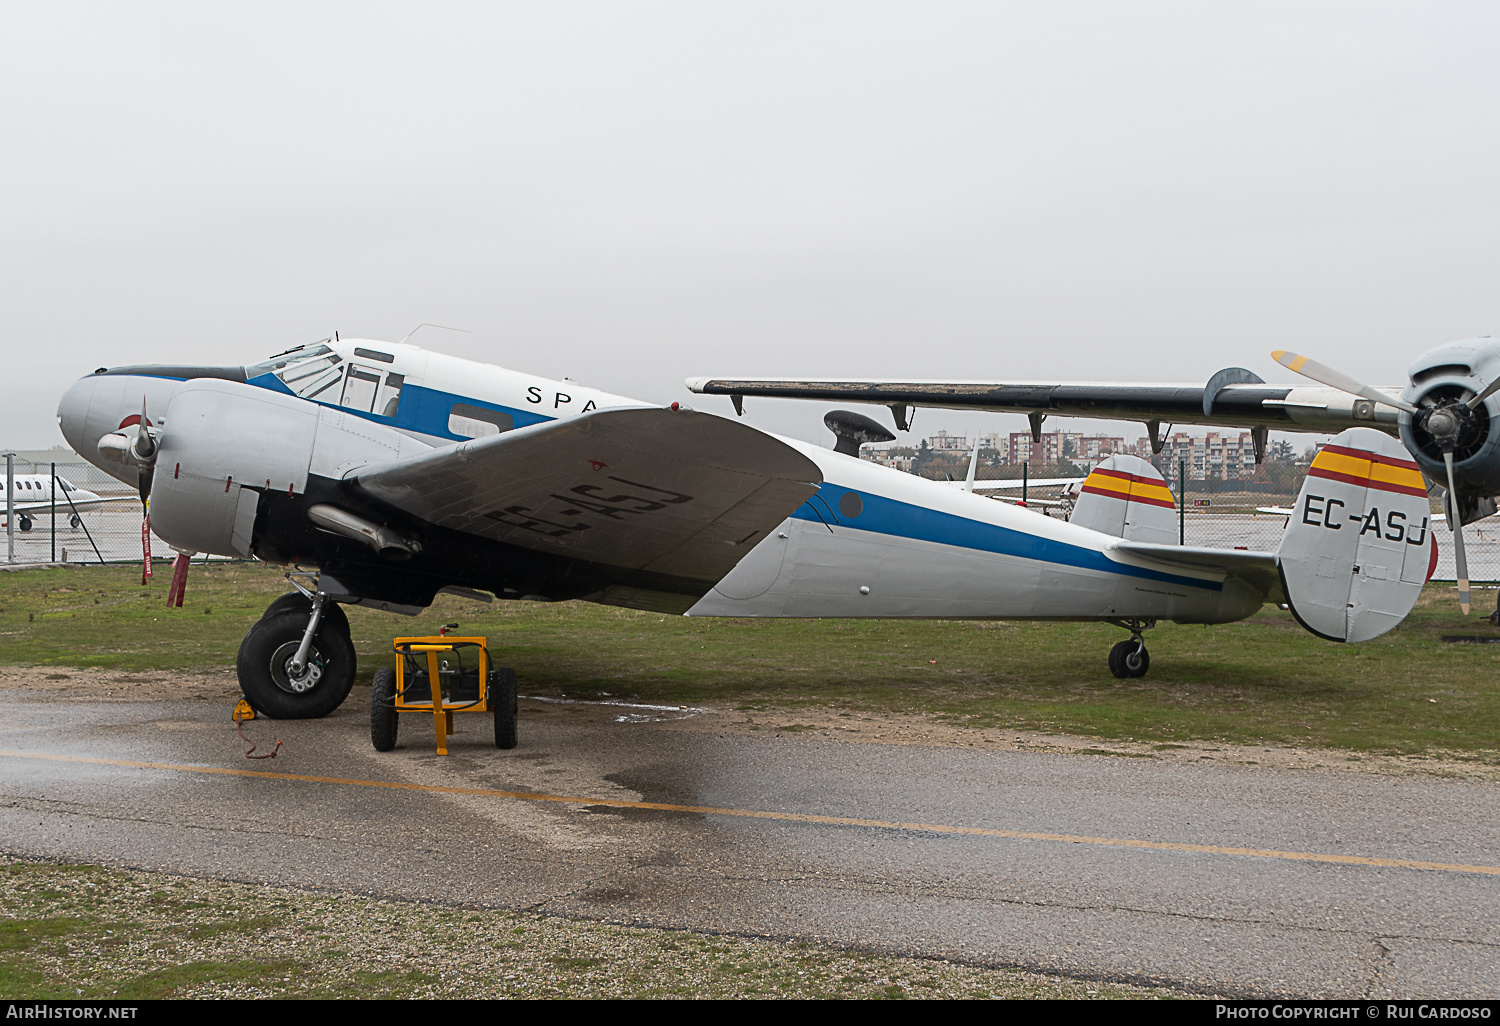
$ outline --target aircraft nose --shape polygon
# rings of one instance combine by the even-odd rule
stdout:
[[[59,426],[65,439],[73,450],[88,458],[93,455],[98,433],[92,438],[88,437],[88,415],[97,380],[93,375],[80,379],[68,388],[61,398],[57,412]]]

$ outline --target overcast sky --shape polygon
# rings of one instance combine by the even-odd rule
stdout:
[[[101,364],[170,361],[240,364],[331,333],[397,340],[425,320],[473,332],[421,331],[414,343],[660,402],[687,398],[681,379],[706,374],[1200,381],[1227,364],[1286,382],[1268,351],[1296,349],[1375,384],[1402,384],[1410,360],[1441,341],[1500,330],[1499,6],[1492,4],[1264,3],[653,3],[70,4],[52,1],[0,7],[0,310],[6,335],[0,443],[21,448],[54,444],[56,399],[71,380]],[[804,438],[821,438],[822,405],[750,401],[750,422]],[[915,427],[1019,431],[1022,418],[926,412]],[[726,413],[728,399],[702,397],[696,407]]]

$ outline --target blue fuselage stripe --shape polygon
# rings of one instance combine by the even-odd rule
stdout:
[[[863,509],[853,518],[840,514],[840,500],[850,489],[829,482],[793,514],[793,518],[876,533],[1038,561],[1051,564],[1220,592],[1221,582],[1198,579],[1115,562],[1100,551],[970,519],[858,490]]]
[[[554,419],[528,410],[509,407],[469,397],[408,383],[402,389],[396,417],[387,417],[365,411],[340,406],[332,402],[308,401],[395,428],[457,441],[466,440],[471,436],[458,434],[449,430],[449,417],[456,403],[504,413],[511,417],[514,429]],[[296,395],[275,374],[267,373],[248,380],[248,384],[291,395]],[[330,393],[338,392],[336,387]]]

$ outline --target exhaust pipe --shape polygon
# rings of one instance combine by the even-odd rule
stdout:
[[[383,558],[395,560],[406,560],[421,550],[420,543],[402,537],[390,529],[329,504],[318,504],[308,508],[307,517],[318,528],[368,544]]]

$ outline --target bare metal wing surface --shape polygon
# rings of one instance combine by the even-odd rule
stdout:
[[[1397,410],[1330,386],[1268,385],[1249,372],[1233,367],[1212,376],[1206,384],[855,379],[763,379],[708,377],[686,379],[686,385],[694,393],[731,396],[739,408],[748,396],[878,404],[892,407],[899,427],[907,425],[907,410],[919,407],[1016,413],[1040,417],[1073,417],[1181,425],[1261,427],[1280,431],[1334,433],[1351,426],[1372,426],[1394,434],[1398,424]],[[1378,392],[1398,400],[1401,388],[1382,388]]]
[[[439,527],[564,559],[610,568],[617,583],[590,597],[596,601],[650,608],[685,608],[681,596],[703,594],[818,489],[824,477],[815,463],[775,438],[732,420],[685,410],[640,408],[607,410],[533,426],[356,471],[350,478],[367,494]]]

